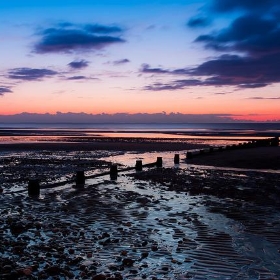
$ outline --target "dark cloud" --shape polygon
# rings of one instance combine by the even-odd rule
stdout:
[[[120,65],[125,64],[130,62],[130,60],[128,59],[123,59],[119,60],[113,61],[113,64],[116,65]]]
[[[7,93],[11,93],[12,91],[11,92],[10,88],[6,87],[0,87],[0,96],[2,96]]]
[[[85,76],[70,76],[72,77],[68,77],[67,80],[82,80],[89,79]]]
[[[88,24],[85,26],[85,30],[91,33],[109,34],[110,33],[119,33],[123,31],[123,29],[117,26],[107,26],[95,24]]]
[[[211,7],[214,10],[218,12],[230,12],[236,10],[261,11],[266,10],[274,10],[276,6],[277,8],[279,5],[279,0],[212,0]]]
[[[52,70],[46,69],[26,68],[15,68],[8,71],[8,78],[13,79],[31,81],[40,80],[43,78],[47,77],[51,77],[58,74],[58,72]]]
[[[183,76],[183,79],[177,79],[165,84],[156,83],[146,87],[149,90],[174,90],[194,86],[232,86],[240,88],[261,88],[276,83],[280,83],[280,69],[279,65],[280,57],[280,1],[268,0],[259,1],[251,0],[212,0],[212,10],[203,10],[203,12],[208,12],[209,17],[213,16],[213,7],[217,13],[223,13],[226,15],[230,12],[235,11],[233,20],[229,22],[228,27],[198,36],[194,42],[204,44],[205,48],[210,48],[223,54],[211,59],[192,68],[172,69],[168,69],[160,67],[151,67],[147,64],[143,64],[141,70],[142,73],[157,75],[172,75]],[[192,18],[189,22],[189,27],[193,27],[202,26],[203,18],[197,16]],[[236,13],[236,9],[243,10],[242,13]]]
[[[104,26],[96,25],[86,25],[82,26],[72,24],[74,25],[58,26],[53,28],[49,28],[42,31],[39,34],[41,37],[40,41],[36,44],[34,48],[35,52],[40,53],[65,52],[66,53],[75,51],[101,49],[106,46],[117,43],[122,43],[126,41],[119,36],[111,36],[105,34],[121,31],[121,29],[117,27]]]
[[[187,25],[190,27],[204,27],[209,25],[210,23],[209,19],[205,17],[199,17],[197,16],[192,18],[187,22]]]
[[[257,88],[264,87],[273,83],[280,83],[280,69],[279,65],[280,57],[280,52],[277,56],[274,54],[258,57],[244,57],[236,55],[223,55],[215,59],[203,63],[194,68],[190,68],[170,70],[159,68],[152,68],[146,64],[142,65],[141,73],[177,75],[192,77],[196,77],[196,79],[189,79],[176,80],[164,85],[160,84],[155,84],[146,88],[151,90],[180,89],[192,86],[235,86],[241,88]]]
[[[233,21],[229,27],[212,34],[201,35],[194,41],[204,43],[207,48],[211,48],[220,51],[235,51],[242,52],[248,55],[263,55],[261,54],[280,52],[280,31],[279,20],[271,18],[260,18],[258,15],[246,14],[246,15],[239,17]]]
[[[159,68],[161,67],[155,68],[151,68],[149,64],[142,64],[140,71],[143,73],[154,74],[172,74],[172,71],[165,69]]]
[[[76,61],[78,60],[74,61],[73,61],[68,64],[68,66],[69,66],[74,69],[82,69],[88,67],[89,63],[88,61],[82,60]]]

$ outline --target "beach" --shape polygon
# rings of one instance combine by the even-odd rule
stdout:
[[[280,254],[279,153],[279,147],[258,147],[217,152],[195,156],[187,160],[186,153],[191,150],[209,149],[208,141],[161,141],[157,139],[108,139],[104,141],[84,142],[5,143],[0,145],[1,158],[0,233],[2,241],[0,247],[0,271],[1,279],[247,279],[279,279],[280,271],[279,258]],[[27,187],[30,177],[40,179],[41,190],[38,197],[28,196]],[[85,185],[76,185],[75,180],[76,170],[84,170],[86,178]],[[118,178],[112,181],[108,172],[113,162],[118,164]],[[163,161],[163,167],[144,167],[148,163],[154,162],[160,155]],[[131,169],[139,159],[143,161],[142,172]],[[174,164],[174,154],[180,154],[180,164]]]

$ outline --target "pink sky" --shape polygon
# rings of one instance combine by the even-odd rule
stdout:
[[[1,61],[0,72],[0,115],[10,115],[25,112],[34,113],[83,112],[88,114],[143,113],[173,113],[206,115],[211,114],[228,114],[235,120],[280,121],[280,75],[278,62],[280,61],[280,42],[276,40],[280,35],[279,18],[280,4],[276,1],[261,1],[252,5],[250,0],[238,1],[225,0],[222,5],[218,0],[165,1],[118,1],[118,5],[109,0],[99,3],[82,3],[76,0],[66,1],[28,1],[11,0],[0,4]]]

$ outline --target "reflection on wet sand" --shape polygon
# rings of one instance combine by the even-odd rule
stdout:
[[[161,149],[152,142],[153,149],[148,150],[145,142],[129,143],[130,147],[139,148],[126,151],[122,149],[122,143],[113,142],[116,147],[112,150],[94,149],[73,143],[69,146],[57,143],[50,149],[43,143],[30,150],[24,145],[9,145],[10,149],[2,149],[0,166],[1,170],[0,219],[0,279],[24,279],[28,278],[43,279],[211,279],[277,279],[280,274],[279,256],[280,248],[279,197],[280,193],[279,178],[280,174],[272,170],[247,170],[255,165],[252,154],[246,168],[235,170],[226,168],[223,161],[223,169],[202,166],[191,164],[185,157],[188,148],[208,147],[204,144],[190,143],[183,146],[170,144],[169,150]],[[109,174],[86,180],[84,186],[76,185],[73,180],[76,170],[83,170],[88,178],[92,175],[106,171],[112,163],[117,163],[120,168],[135,166],[136,160],[141,160],[145,163],[155,162],[158,156],[163,158],[163,167],[143,168],[142,172],[134,169],[119,173],[115,180],[111,180]],[[28,197],[27,184],[30,177],[38,178],[42,187],[39,197]],[[180,164],[174,164],[174,151],[172,147],[180,147]],[[63,181],[69,182],[52,188],[43,188],[48,184]],[[260,153],[264,162],[267,151],[261,154],[262,148],[253,148],[255,156]],[[279,147],[267,147],[276,158]],[[210,155],[205,155],[193,160],[210,161]],[[215,155],[225,158],[233,151],[225,151]],[[164,148],[165,142],[156,142]]]

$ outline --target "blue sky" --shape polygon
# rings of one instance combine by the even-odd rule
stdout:
[[[58,1],[47,0],[35,1],[18,1],[12,0],[0,2],[0,51],[1,55],[0,78],[0,115],[27,113],[83,112],[88,114],[143,113],[155,114],[160,112],[205,115],[230,116],[234,119],[263,120],[280,120],[279,108],[280,98],[279,92],[280,72],[278,65],[280,60],[280,2],[275,0],[245,0],[171,1],[167,0],[149,1],[108,1]]]

